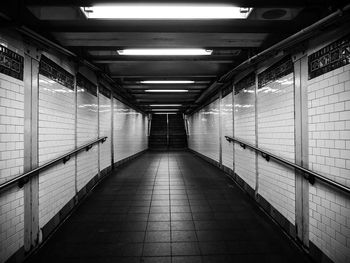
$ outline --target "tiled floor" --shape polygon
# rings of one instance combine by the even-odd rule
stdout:
[[[308,262],[308,258],[293,245],[277,228],[220,170],[188,152],[151,152],[143,155],[117,171],[96,188],[94,192],[41,250],[32,258],[32,262],[179,262],[183,263],[212,262]]]

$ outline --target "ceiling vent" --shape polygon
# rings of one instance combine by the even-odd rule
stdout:
[[[256,20],[291,20],[295,18],[300,12],[303,8],[254,8],[252,12],[249,17],[249,19]]]

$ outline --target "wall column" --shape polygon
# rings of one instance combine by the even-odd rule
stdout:
[[[302,55],[294,56],[294,78],[295,96],[294,100],[295,110],[295,159],[297,164],[305,168],[308,168],[308,111],[307,88],[308,68],[306,55],[300,54]],[[304,246],[308,247],[309,237],[309,182],[303,177],[303,173],[295,170],[295,203],[295,210],[296,233],[298,238]]]
[[[26,49],[24,65],[24,144],[24,172],[30,171],[38,166],[38,89],[39,83],[38,79],[39,69],[39,58],[40,56],[36,50],[29,47]],[[25,251],[29,251],[39,243],[39,184],[38,173],[28,179],[28,181],[24,186],[24,245]]]

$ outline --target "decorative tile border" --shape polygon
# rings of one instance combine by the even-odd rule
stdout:
[[[23,79],[24,57],[9,49],[1,45],[0,46],[0,73],[4,74],[17,79],[23,81]]]
[[[111,91],[101,84],[99,84],[99,93],[100,93],[106,97],[109,98],[111,97]]]
[[[239,93],[242,90],[250,87],[255,86],[255,75],[254,73],[250,73],[238,82],[235,85],[235,95]]]
[[[259,89],[271,82],[275,81],[276,80],[293,72],[294,72],[293,63],[291,57],[287,56],[264,71],[258,75],[258,87]]]
[[[78,86],[85,89],[91,94],[95,96],[97,96],[97,85],[96,85],[85,77],[82,74],[78,73],[77,78],[77,86]]]
[[[45,56],[42,55],[40,60],[39,69],[39,74],[41,74],[46,77],[64,86],[72,90],[74,90],[74,76],[64,69],[51,60]]]
[[[328,45],[308,56],[308,78],[309,80],[336,69],[346,65],[350,63],[350,35],[348,35]]]

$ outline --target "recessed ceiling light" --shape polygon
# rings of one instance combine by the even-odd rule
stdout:
[[[182,104],[151,104],[148,106],[155,107],[166,107],[171,106],[175,107],[178,106],[182,106]]]
[[[188,90],[183,89],[171,90],[157,89],[158,90],[149,89],[144,91],[147,92],[188,92]]]
[[[118,55],[124,55],[145,56],[190,56],[211,55],[213,51],[214,50],[208,50],[200,48],[190,48],[184,49],[180,48],[172,49],[164,48],[160,48],[162,49],[129,49],[117,50]]]
[[[145,84],[191,84],[195,82],[191,80],[146,80],[144,81],[140,81],[140,83]]]
[[[90,7],[81,7],[82,11],[88,19],[166,19],[175,20],[208,19],[246,19],[253,8],[243,8],[230,5],[220,5],[188,4],[112,4],[110,5],[97,5]]]

